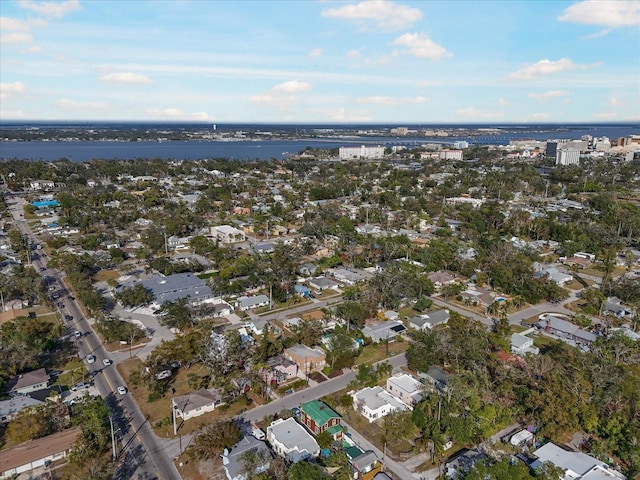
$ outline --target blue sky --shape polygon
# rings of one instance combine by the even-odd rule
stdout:
[[[407,123],[598,122],[640,120],[640,0],[522,1],[304,1],[72,0],[58,1],[0,0],[0,120],[137,120],[229,122]]]

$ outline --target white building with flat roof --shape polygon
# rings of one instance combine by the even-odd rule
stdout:
[[[362,414],[370,423],[383,417],[394,411],[404,411],[411,410],[411,407],[403,402],[377,385],[376,387],[368,387],[364,388],[359,391],[352,394],[353,404],[354,410]]]
[[[312,457],[317,457],[320,453],[320,448],[318,444],[311,434],[292,417],[285,419],[279,419],[272,422],[267,429],[267,439],[275,453],[293,463]]]
[[[575,452],[564,450],[550,441],[532,453],[538,459],[530,465],[534,469],[538,468],[548,461],[565,472],[561,478],[563,480],[585,480],[589,479],[600,480],[626,480],[625,476],[619,472],[610,468],[607,464],[582,452]]]
[[[580,160],[580,150],[573,148],[563,148],[557,150],[556,157],[556,165],[566,166],[569,165],[578,165]]]
[[[382,159],[384,156],[384,146],[378,146],[372,147],[368,146],[363,145],[356,147],[339,147],[339,156],[340,160],[367,159]]]

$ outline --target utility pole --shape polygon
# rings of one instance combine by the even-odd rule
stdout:
[[[114,432],[113,420],[111,416],[109,416],[111,433],[112,447],[113,461],[117,460],[117,450],[116,446],[115,433],[121,430],[121,428],[119,428],[115,431]]]

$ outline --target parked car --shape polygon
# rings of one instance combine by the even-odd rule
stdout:
[[[118,385],[117,390],[120,395],[123,395],[127,393],[127,388],[124,386],[119,386]]]
[[[72,391],[76,391],[85,388],[89,388],[91,384],[87,383],[80,382],[78,383],[72,387]]]

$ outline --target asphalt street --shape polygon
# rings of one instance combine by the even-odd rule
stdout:
[[[114,364],[105,367],[103,360],[115,358],[105,350],[88,319],[84,316],[77,302],[67,289],[63,281],[63,273],[47,267],[48,260],[43,250],[34,250],[31,254],[38,254],[31,264],[47,278],[47,283],[53,301],[57,305],[63,319],[70,314],[74,319],[65,322],[66,331],[70,339],[76,343],[78,355],[84,362],[97,390],[109,406],[120,440],[118,450],[123,456],[123,460],[115,478],[147,480],[155,479],[168,480],[181,478],[165,448],[159,441],[131,395],[117,393],[117,387],[125,385]],[[18,229],[31,243],[38,244],[37,239],[22,216],[24,201],[18,196],[7,202]],[[96,357],[96,362],[89,364],[86,357],[90,354]],[[75,331],[80,332],[80,337],[76,336]]]

